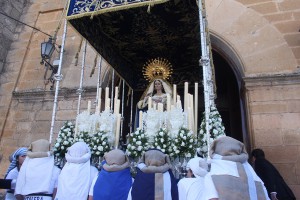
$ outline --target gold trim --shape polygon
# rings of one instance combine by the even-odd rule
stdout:
[[[147,61],[143,68],[143,72],[144,78],[151,82],[152,80],[160,78],[161,79],[167,80],[171,75],[172,73],[172,66],[170,62],[166,59],[162,58],[154,58],[156,59],[151,59]]]
[[[73,15],[69,16],[66,16],[66,19],[69,20],[76,19],[89,16],[93,17],[94,16],[105,13],[117,11],[122,10],[139,7],[146,6],[150,5],[149,4],[153,5],[157,4],[161,4],[170,1],[168,0],[151,0],[153,1],[141,2],[137,3],[127,4],[122,5],[110,8],[102,9],[103,10],[94,11],[78,14]],[[69,9],[70,3],[71,0],[69,0],[68,11],[67,13],[69,13]]]

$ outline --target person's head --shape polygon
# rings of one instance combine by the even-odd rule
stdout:
[[[110,151],[106,153],[105,152],[104,158],[106,162],[103,166],[103,169],[110,172],[119,171],[129,167],[130,163],[128,158],[123,151],[118,149],[115,149]]]
[[[193,158],[188,162],[186,167],[187,171],[187,176],[188,178],[197,177],[204,177],[208,172],[208,166],[207,162],[203,159],[199,157],[195,157],[197,158]]]
[[[37,158],[46,157],[50,156],[50,144],[48,140],[44,139],[40,139],[31,143],[31,144],[28,149],[27,156],[30,158]]]
[[[154,79],[154,94],[158,92],[156,91],[162,91],[162,93],[165,93],[162,81],[160,79],[156,79],[155,81]]]
[[[17,159],[18,167],[20,168],[24,161],[26,157],[26,155],[20,155],[16,157]]]
[[[256,149],[254,149],[251,154],[252,156],[252,162],[253,162],[258,158],[265,158],[265,155],[263,150],[258,148]]]
[[[7,176],[10,171],[16,167],[17,167],[18,171],[19,170],[25,159],[27,154],[27,151],[28,149],[24,147],[22,147],[18,149],[11,155],[10,156],[10,160],[11,158],[10,162],[11,162],[9,167],[6,173],[5,177]]]
[[[91,155],[90,150],[90,149],[86,143],[84,142],[77,142],[68,148],[68,152],[65,154],[67,162],[70,163],[75,163],[77,164],[84,163],[90,160]]]
[[[143,172],[148,173],[163,173],[167,171],[171,168],[171,164],[170,159],[168,155],[163,153],[161,150],[157,149],[149,149],[143,154],[139,162],[145,164],[145,166],[142,170]]]
[[[243,143],[233,138],[226,136],[222,136],[213,141],[210,151],[211,158],[226,160],[230,161],[243,163],[247,161],[248,159],[248,154]]]

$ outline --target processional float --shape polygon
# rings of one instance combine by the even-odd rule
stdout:
[[[98,76],[95,114],[90,115],[92,102],[88,102],[88,110],[80,113],[81,96],[83,92],[83,78],[86,50],[83,51],[80,85],[77,91],[79,96],[76,121],[75,125],[70,125],[75,134],[74,141],[78,140],[80,132],[91,132],[97,143],[97,137],[102,137],[111,144],[114,148],[118,148],[119,144],[120,133],[123,134],[124,103],[124,86],[128,85],[131,98],[130,124],[133,124],[133,114],[135,110],[133,103],[133,92],[136,87],[143,84],[142,80],[141,66],[151,58],[165,57],[178,68],[174,69],[181,72],[183,77],[188,73],[197,71],[198,75],[195,85],[194,97],[188,93],[188,83],[179,79],[180,84],[184,86],[184,104],[182,109],[180,99],[176,92],[177,85],[173,84],[173,103],[169,98],[166,113],[160,108],[155,109],[151,106],[147,113],[139,112],[139,128],[135,135],[145,134],[144,125],[150,130],[150,120],[158,120],[155,116],[164,116],[157,121],[161,124],[151,140],[160,134],[164,134],[167,118],[170,126],[177,127],[171,130],[171,135],[179,131],[186,132],[187,136],[191,136],[189,132],[194,132],[196,139],[198,131],[198,83],[201,79],[199,65],[202,66],[205,110],[205,128],[207,143],[207,153],[209,150],[211,125],[209,118],[211,109],[214,105],[214,78],[210,45],[204,1],[195,2],[188,0],[169,1],[165,0],[126,0],[122,1],[104,0],[96,1],[70,0],[68,4],[67,15],[65,22],[59,67],[57,73],[60,78],[65,40],[67,32],[67,20],[85,39],[85,49],[88,42],[99,53]],[[101,73],[101,65],[103,58],[114,68],[112,78],[114,82],[114,71],[121,77],[123,84],[121,101],[118,96],[119,88],[112,83],[111,94],[109,99],[109,88],[105,87],[104,110],[101,109],[102,89],[100,77]],[[50,134],[50,141],[52,141],[57,104],[57,99],[60,79],[56,79],[55,97]],[[121,24],[127,20],[134,20],[134,24]],[[172,19],[172,25],[168,25],[169,20],[168,13]],[[170,119],[175,116],[179,116],[175,119],[178,124]],[[186,20],[174,21],[175,17]],[[135,133],[130,125],[130,134]],[[110,134],[104,138],[103,132]],[[158,23],[161,27],[152,28]],[[94,147],[96,153],[99,146]],[[172,137],[177,141],[181,138]],[[158,33],[167,33],[162,36]],[[146,16],[144,20],[139,18]],[[148,118],[148,124],[146,120],[146,114]],[[140,27],[134,26],[139,23]],[[183,118],[179,123],[180,116]],[[159,37],[166,39],[162,41]],[[159,115],[155,112],[162,112]],[[172,30],[167,31],[167,27]],[[120,104],[122,108],[120,113]],[[199,59],[201,51],[201,59]]]

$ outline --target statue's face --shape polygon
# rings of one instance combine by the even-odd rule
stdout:
[[[156,90],[157,91],[158,90],[162,90],[162,85],[161,81],[157,80],[154,82],[155,91]]]

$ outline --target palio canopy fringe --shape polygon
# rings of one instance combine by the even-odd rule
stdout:
[[[67,17],[68,20],[73,19],[89,16],[93,17],[93,16],[105,13],[110,12],[128,9],[137,7],[146,6],[152,6],[156,4],[160,4],[168,1],[170,0],[127,0],[123,1],[109,0],[70,0],[68,8]]]

